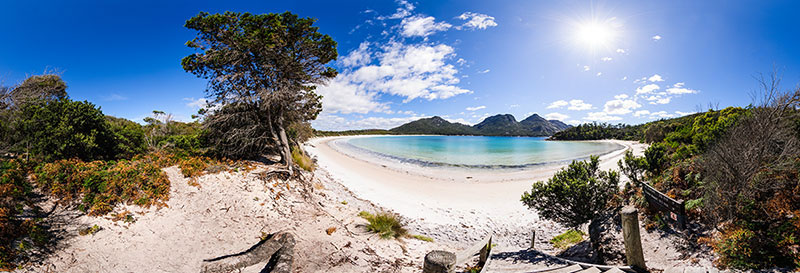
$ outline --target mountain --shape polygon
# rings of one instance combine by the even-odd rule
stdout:
[[[547,120],[536,114],[534,114],[527,118],[519,122],[511,114],[501,114],[488,117],[481,122],[473,126],[469,126],[461,123],[451,123],[438,116],[422,119],[404,124],[389,131],[400,134],[425,134],[448,135],[473,135],[496,136],[550,136],[560,131],[572,127],[557,120]]]
[[[451,123],[438,116],[435,116],[430,118],[425,118],[407,123],[393,129],[389,130],[394,133],[405,134],[425,134],[448,135],[476,135],[476,130],[471,126],[459,123]]]

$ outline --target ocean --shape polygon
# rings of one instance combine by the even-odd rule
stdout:
[[[427,165],[444,165],[466,167],[521,167],[560,162],[586,159],[591,155],[602,155],[623,148],[622,145],[606,142],[572,141],[546,141],[544,137],[500,137],[478,136],[426,136],[374,136],[353,138],[347,139],[347,144],[357,148],[383,156],[405,161]]]

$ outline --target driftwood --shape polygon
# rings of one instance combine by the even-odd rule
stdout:
[[[243,252],[235,254],[223,256],[203,261],[201,273],[216,273],[231,272],[266,261],[268,262],[264,269],[260,272],[290,273],[292,268],[294,249],[296,242],[294,235],[288,232],[280,232],[272,234],[249,249]]]

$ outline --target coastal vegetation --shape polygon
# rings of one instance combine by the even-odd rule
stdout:
[[[178,166],[185,178],[223,171],[249,170],[250,165],[240,159],[264,159],[278,153],[291,174],[294,163],[306,170],[313,170],[313,162],[298,146],[314,134],[307,121],[314,119],[321,109],[320,97],[313,92],[314,86],[336,75],[336,71],[324,65],[337,58],[336,44],[329,36],[318,33],[312,18],[302,18],[290,13],[254,15],[227,12],[223,14],[201,13],[185,22],[187,28],[197,31],[198,36],[186,45],[201,52],[184,57],[182,64],[185,70],[209,81],[208,95],[214,99],[193,122],[176,121],[169,113],[155,111],[140,124],[129,120],[105,115],[99,107],[87,101],[76,101],[69,98],[66,84],[58,74],[35,75],[15,86],[0,86],[0,196],[0,270],[11,270],[28,261],[28,255],[36,249],[40,251],[54,240],[37,197],[40,192],[58,205],[72,207],[89,215],[99,216],[111,213],[117,205],[163,206],[169,198],[170,182],[162,168]],[[376,230],[383,230],[391,219],[380,213],[374,217]],[[388,225],[390,232],[404,236],[403,229]],[[100,231],[102,227],[94,226],[86,234]],[[114,217],[134,221],[132,217]],[[188,183],[196,185],[195,179],[190,179]]]
[[[547,181],[538,181],[533,184],[531,191],[523,193],[521,201],[527,206],[538,211],[542,217],[555,221],[573,230],[578,230],[583,224],[590,223],[590,227],[595,225],[598,217],[607,207],[608,202],[616,192],[616,188],[619,182],[619,177],[616,171],[599,171],[599,160],[598,156],[592,156],[588,161],[574,161],[566,167],[557,172],[554,176]],[[595,245],[599,242],[591,242]]]
[[[403,237],[408,235],[408,231],[404,228],[398,215],[387,212],[380,212],[373,214],[362,210],[358,215],[368,221],[366,227],[368,231],[378,234],[382,239],[394,239]]]
[[[752,105],[743,108],[735,107],[709,111],[673,119],[661,120],[635,126],[598,124],[577,126],[555,134],[552,139],[592,139],[613,138],[640,141],[651,144],[642,157],[636,157],[629,153],[619,163],[621,170],[635,185],[645,182],[673,199],[685,200],[685,208],[693,226],[692,235],[701,237],[698,241],[711,247],[719,255],[718,266],[740,269],[754,269],[775,267],[800,268],[800,219],[800,200],[796,197],[800,185],[797,172],[800,168],[800,114],[797,109],[800,103],[800,89],[780,92],[778,77],[761,80],[763,90]],[[663,217],[655,211],[651,211],[636,187],[627,187],[623,195],[651,216],[654,222],[663,222]]]

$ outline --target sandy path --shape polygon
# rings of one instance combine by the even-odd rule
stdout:
[[[530,188],[533,181],[546,180],[567,163],[541,166],[523,170],[450,170],[426,167],[417,168],[384,162],[374,156],[335,145],[335,141],[349,137],[328,137],[312,139],[305,148],[316,157],[318,164],[358,196],[390,209],[411,220],[411,226],[418,230],[428,230],[428,235],[441,240],[463,241],[477,239],[490,230],[503,237],[507,237],[508,243],[514,245],[525,245],[530,229],[536,229],[541,238],[550,238],[562,229],[552,222],[540,220],[536,213],[526,208],[519,200],[522,193]],[[625,150],[632,149],[636,154],[641,154],[646,145],[628,141],[611,141],[622,145],[626,148],[601,156],[601,169],[616,169],[618,160],[622,158]]]

